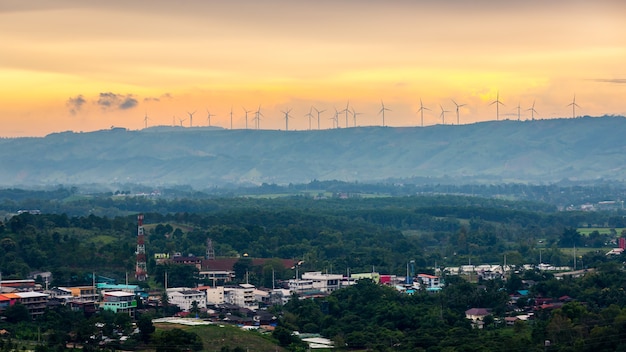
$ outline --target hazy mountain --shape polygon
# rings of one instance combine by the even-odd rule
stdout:
[[[313,180],[375,181],[392,178],[429,177],[460,177],[469,181],[482,178],[527,182],[548,182],[562,179],[587,180],[599,178],[624,179],[626,175],[626,117],[585,118],[526,121],[496,121],[457,126],[445,125],[406,128],[370,127],[311,131],[227,130],[212,128],[188,128],[156,127],[138,131],[116,129],[85,133],[55,133],[42,138],[0,139],[0,186],[133,182],[152,185],[187,184],[201,188],[216,185],[262,183],[301,183]]]

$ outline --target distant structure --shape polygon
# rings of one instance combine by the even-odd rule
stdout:
[[[424,110],[431,110],[428,108],[423,106],[422,100],[420,97],[420,109],[418,111],[421,115],[421,127],[425,126],[424,125],[424,119],[423,114]]]
[[[212,243],[212,239],[210,238],[207,239],[206,258],[208,260],[215,260],[215,251]]]
[[[534,121],[534,114],[538,112],[535,109],[535,101],[533,101],[533,103],[531,107],[532,108],[530,108],[525,111],[531,111],[531,120]]]
[[[385,127],[385,111],[391,111],[391,109],[385,107],[383,100],[381,100],[381,108],[379,112],[382,116],[382,126]]]
[[[440,104],[441,112],[440,116],[442,119],[442,124],[446,125],[445,124],[445,113],[450,111],[444,110],[444,109]]]
[[[138,218],[137,246],[136,253],[136,271],[135,276],[138,281],[145,281],[147,277],[147,269],[145,247],[145,238],[143,224],[144,215],[139,213]]]
[[[460,114],[459,110],[461,106],[462,107],[466,105],[467,104],[457,104],[455,100],[452,100],[456,107],[457,125],[460,125]]]
[[[574,95],[572,103],[571,103],[566,106],[572,106],[572,118],[574,118],[576,117],[576,113],[575,111],[576,107],[581,107],[577,104],[576,103],[576,95]]]
[[[499,118],[499,105],[504,105],[499,99],[499,92],[498,90],[496,100],[491,103],[490,105],[496,104],[496,119],[498,122]]]
[[[318,130],[320,130],[320,114],[326,111],[325,109],[323,110],[318,110],[318,109],[314,107],[315,110],[317,114],[317,120]]]
[[[193,112],[187,112],[189,116],[189,120],[190,122],[189,127],[193,127],[193,115],[197,112],[195,111]]]

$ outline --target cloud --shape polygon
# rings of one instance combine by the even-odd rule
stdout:
[[[66,104],[69,108],[72,115],[74,115],[81,110],[82,106],[86,103],[86,101],[83,96],[84,95],[78,95],[74,97],[70,97],[67,101]]]
[[[97,102],[97,104],[105,110],[110,109],[117,109],[124,110],[134,108],[138,103],[137,99],[136,99],[130,94],[123,95],[110,92],[106,92],[104,93],[100,93]]]
[[[608,83],[617,84],[626,84],[626,79],[595,79],[596,82]]]
[[[145,102],[159,102],[163,100],[169,100],[173,99],[173,96],[169,93],[165,93],[158,97],[147,97],[142,100]]]

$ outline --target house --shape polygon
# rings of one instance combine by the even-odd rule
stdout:
[[[17,301],[26,307],[31,317],[35,318],[43,314],[46,308],[49,295],[44,293],[38,292],[18,292],[13,294],[17,296]]]
[[[210,287],[212,286],[200,286],[196,289],[205,292],[206,301],[206,305],[217,305],[225,303],[224,291],[224,287],[222,286]]]
[[[101,307],[104,310],[109,310],[115,313],[121,312],[122,313],[126,313],[133,317],[135,316],[137,305],[135,298],[135,294],[127,292],[121,291],[105,291],[102,298]]]
[[[237,286],[228,286],[224,287],[224,295],[225,303],[231,304],[240,307],[255,311],[259,308],[258,304],[255,299],[255,286],[251,284],[240,284]]]
[[[439,277],[437,276],[426,274],[418,274],[417,278],[421,288],[422,288],[426,290],[433,291],[440,290],[441,288],[441,282]]]
[[[341,288],[340,283],[343,277],[342,275],[338,274],[324,274],[321,272],[307,272],[302,274],[302,280],[311,280],[313,285],[313,289],[318,290],[324,293],[330,293],[340,288]]]
[[[181,310],[185,312],[189,312],[193,306],[194,302],[196,302],[198,309],[205,309],[207,300],[205,291],[198,290],[189,288],[168,288],[167,293],[169,300],[170,304],[177,305]]]
[[[472,321],[472,325],[476,328],[482,329],[483,325],[484,325],[483,321],[486,316],[491,315],[491,309],[485,308],[472,308],[470,309],[465,311],[466,318]]]

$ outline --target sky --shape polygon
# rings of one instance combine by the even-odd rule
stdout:
[[[321,129],[334,128],[335,109],[356,111],[356,126],[383,125],[382,103],[386,126],[419,126],[424,125],[457,124],[457,102],[460,125],[490,120],[573,117],[571,102],[576,98],[575,116],[626,115],[626,0],[528,0],[524,1],[448,0],[317,0],[145,1],[111,0],[0,0],[0,137],[42,136],[59,131],[91,131],[119,127],[135,130],[159,125],[193,127],[212,125],[231,128],[237,129],[246,128],[245,113],[248,109],[248,128],[257,128],[253,111],[261,110],[259,129],[309,130],[309,111],[313,117],[310,128],[317,129],[318,108]],[[338,114],[338,127],[346,128],[346,113]],[[355,125],[353,114],[348,114],[348,128]],[[287,127],[284,112],[290,111]]]

